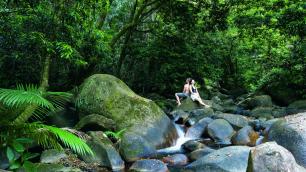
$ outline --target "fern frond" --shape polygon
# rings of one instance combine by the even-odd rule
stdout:
[[[7,140],[11,140],[16,139],[22,137],[31,138],[37,142],[40,145],[45,148],[49,148],[62,149],[60,142],[64,143],[64,146],[69,148],[78,154],[84,155],[86,154],[93,155],[93,153],[89,146],[83,140],[71,133],[65,130],[56,127],[50,126],[35,122],[36,123],[26,123],[19,125],[14,125],[10,124],[5,126],[0,126],[0,142],[7,142]]]
[[[2,102],[5,106],[12,107],[20,107],[26,105],[33,105],[33,104],[50,109],[55,109],[52,103],[51,103],[46,99],[42,96],[41,92],[35,86],[31,86],[31,85],[25,87],[21,85],[18,85],[16,89],[6,89],[0,88],[0,102]]]
[[[73,134],[69,132],[56,127],[44,125],[46,126],[43,127],[47,129],[56,136],[65,146],[70,148],[77,153],[83,155],[89,154],[92,155],[94,154],[90,148],[84,141]]]
[[[71,100],[73,96],[71,93],[63,92],[46,92],[45,96],[47,100],[48,100],[58,109],[60,109],[64,107],[67,102],[71,101]]]

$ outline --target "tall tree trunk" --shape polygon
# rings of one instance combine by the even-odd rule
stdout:
[[[49,86],[49,70],[51,61],[51,57],[48,55],[45,60],[44,63],[42,73],[41,81],[40,85],[39,90],[41,93],[42,94],[46,91]],[[27,107],[25,109],[13,122],[13,124],[20,124],[24,123],[32,116],[34,111],[38,108],[38,105],[34,104],[32,105],[30,105]]]

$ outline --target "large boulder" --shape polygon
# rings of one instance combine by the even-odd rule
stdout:
[[[162,161],[153,159],[142,159],[144,160],[139,160],[132,164],[132,165],[129,170],[129,172],[168,172],[168,168],[167,167]]]
[[[196,139],[201,137],[205,131],[207,126],[208,126],[209,123],[213,121],[213,119],[207,117],[202,119],[198,122],[192,126],[188,129],[185,135],[185,137]]]
[[[254,146],[256,145],[256,141],[259,137],[259,134],[255,132],[251,126],[245,126],[236,133],[232,138],[232,140],[233,144],[238,145],[243,145]]]
[[[273,108],[271,107],[258,107],[254,108],[251,112],[251,116],[257,118],[263,118],[270,119],[274,116],[272,116],[273,112]]]
[[[256,96],[249,98],[246,99],[238,103],[241,106],[248,109],[252,109],[256,107],[271,107],[273,105],[271,97],[268,95],[259,95],[261,96]]]
[[[92,114],[84,117],[76,124],[75,129],[79,130],[88,131],[93,131],[112,130],[116,130],[116,125],[114,121],[105,117],[101,115],[96,114]]]
[[[219,119],[223,119],[230,123],[234,128],[238,129],[243,128],[243,127],[248,125],[249,121],[250,120],[246,117],[241,115],[236,114],[222,113],[218,113],[213,117]]]
[[[197,160],[190,164],[185,167],[185,171],[200,172],[204,172],[202,171],[209,172],[246,172],[248,164],[248,160],[250,149],[249,147],[245,146],[229,146],[231,147],[226,147],[215,151]]]
[[[106,167],[113,170],[114,171],[123,170],[125,166],[123,161],[119,154],[114,147],[112,142],[105,136],[104,136],[103,132],[99,131],[97,132],[89,132],[89,136],[92,138],[87,141],[87,143],[94,153],[94,155],[82,155],[81,158],[87,163],[98,163],[101,167]]]
[[[274,142],[267,142],[265,143],[260,145],[251,150],[250,163],[249,164],[248,170],[254,172],[289,172],[287,171],[294,172],[305,172],[306,170],[302,167],[299,166],[296,162],[293,156],[288,150],[281,146],[280,146]]]
[[[273,124],[270,128],[268,135],[268,140],[271,141],[275,141],[280,145],[284,147],[290,151],[294,156],[298,164],[303,165],[301,166],[306,167],[306,146],[305,148],[306,142],[306,113],[299,113],[299,114],[288,116],[284,118],[281,120],[274,122]]]
[[[189,119],[190,119],[195,122],[197,122],[203,118],[208,117],[212,117],[214,114],[214,112],[212,108],[205,108],[203,109],[197,109],[190,111]]]
[[[295,101],[290,104],[289,105],[287,109],[287,111],[290,115],[291,114],[297,113],[304,112],[306,111],[306,100],[299,100]]]
[[[226,120],[222,119],[217,119],[212,122],[208,124],[207,128],[209,136],[214,139],[214,141],[218,144],[224,145],[228,145],[231,144],[231,138],[235,133],[234,129],[232,127]]]
[[[176,108],[175,110],[177,110],[190,111],[196,109],[201,109],[205,107],[203,105],[202,107],[199,103],[192,101],[193,100],[189,97],[187,97],[187,98],[182,101],[181,100],[181,105]]]
[[[173,120],[176,122],[174,123],[180,124],[184,124],[187,120],[189,116],[190,115],[186,112],[182,110],[177,110],[170,112],[170,117],[174,119]]]
[[[80,88],[80,91],[77,97],[76,101],[79,107],[80,117],[92,114],[96,114],[101,115],[115,122],[117,130],[127,129],[121,140],[121,143],[128,143],[130,138],[127,134],[134,134],[130,137],[140,137],[135,140],[142,140],[151,144],[143,144],[139,143],[137,153],[149,149],[153,150],[160,146],[169,146],[176,137],[175,129],[169,118],[165,114],[154,102],[150,100],[137,95],[124,83],[114,76],[103,74],[95,74],[84,81]],[[133,145],[129,144],[122,144],[120,147],[122,153],[133,151]],[[123,154],[122,157],[129,157],[130,159],[125,160],[130,161],[141,158],[139,154],[134,154],[135,158],[130,155]]]

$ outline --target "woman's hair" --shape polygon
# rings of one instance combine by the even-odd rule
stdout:
[[[189,77],[190,81],[189,79],[189,84],[192,84],[192,80],[194,79],[190,78]]]

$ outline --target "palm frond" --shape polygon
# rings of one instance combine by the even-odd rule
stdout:
[[[48,100],[58,109],[60,109],[64,107],[67,102],[71,101],[71,100],[73,96],[71,93],[63,92],[46,92],[45,96],[44,97]]]
[[[51,102],[44,98],[39,90],[36,86],[32,85],[28,85],[24,87],[23,85],[18,85],[16,89],[6,89],[0,88],[0,102],[2,102],[5,106],[12,107],[18,107],[26,105],[30,105],[34,104],[45,108],[51,109],[55,109],[55,108]]]
[[[35,122],[36,123],[26,123],[19,125],[15,125],[9,124],[5,126],[0,127],[0,142],[6,142],[10,140],[16,139],[22,137],[32,138],[34,140],[40,145],[45,148],[49,148],[62,149],[60,142],[64,143],[64,146],[69,148],[78,154],[84,155],[86,154],[93,155],[93,153],[89,146],[85,142],[85,141],[71,133],[65,130],[56,127],[50,126]]]
[[[88,154],[93,155],[93,153],[89,146],[81,139],[69,132],[56,127],[50,126],[45,125],[44,127],[47,129],[57,137],[65,146],[70,148],[74,151],[79,154],[85,155]]]

